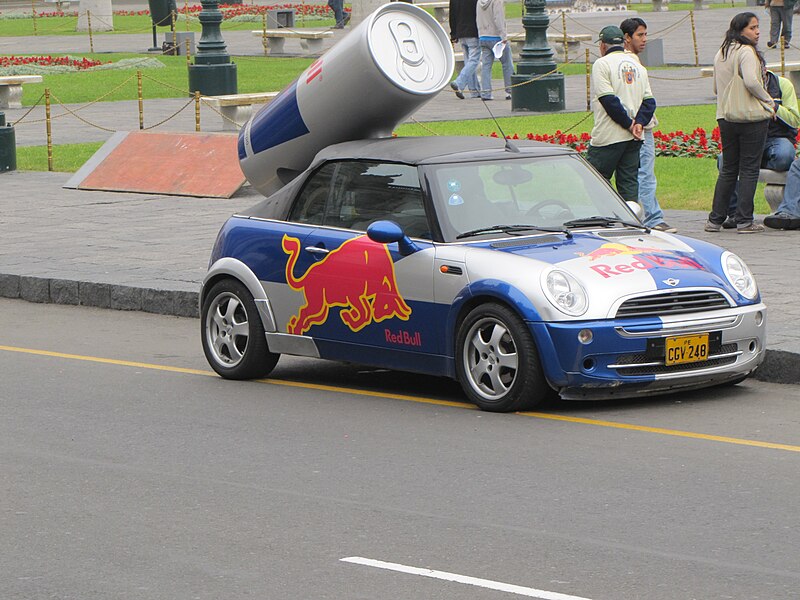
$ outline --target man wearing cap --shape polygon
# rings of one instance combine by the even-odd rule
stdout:
[[[601,58],[597,59],[592,68],[591,79],[594,96],[593,103],[594,125],[586,160],[609,181],[614,174],[617,190],[625,201],[638,201],[638,180],[639,158],[643,137],[643,129],[651,120],[655,112],[656,102],[652,95],[646,70],[634,55],[624,52],[624,38],[622,30],[616,26],[607,26],[602,29],[599,37]]]
[[[678,232],[676,228],[668,224],[664,219],[664,215],[656,196],[657,180],[655,174],[655,143],[653,130],[658,123],[656,116],[644,127],[643,134],[644,138],[640,151],[640,164],[638,173],[639,195],[638,200],[644,211],[643,223],[654,229],[671,233]],[[619,27],[623,31],[625,51],[638,57],[645,50],[647,42],[647,26],[644,20],[638,17],[625,19]]]

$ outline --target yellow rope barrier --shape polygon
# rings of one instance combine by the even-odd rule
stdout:
[[[142,75],[141,71],[137,71],[137,92],[138,98],[139,120],[139,129],[142,130],[144,129],[143,98],[142,81]]]
[[[90,47],[90,53],[94,53],[93,39],[92,30],[91,15],[91,11],[87,10],[86,12],[87,18],[87,23],[89,39]]]
[[[45,88],[44,94],[45,96],[45,106],[46,138],[48,165],[48,171],[53,171],[52,138],[51,111],[50,96],[50,92],[49,88]]]
[[[22,117],[15,121],[13,125],[16,127],[36,108],[45,96],[44,91],[37,100],[28,110]]]
[[[192,104],[196,100],[192,97],[186,104],[177,111],[167,118],[149,127],[145,127],[144,130],[149,130],[154,129],[174,118],[182,112]]]

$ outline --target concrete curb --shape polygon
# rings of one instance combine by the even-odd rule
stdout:
[[[186,292],[50,278],[0,274],[0,297],[25,300],[31,302],[86,306],[118,310],[136,311],[175,316],[199,318],[199,292]],[[759,381],[783,384],[800,384],[800,354],[768,348],[763,362],[752,376]]]
[[[199,292],[166,290],[81,281],[4,274],[0,274],[0,297],[22,299],[31,302],[86,306],[118,310],[139,311],[158,314],[198,318],[199,314]]]

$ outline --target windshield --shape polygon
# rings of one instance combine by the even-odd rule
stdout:
[[[518,159],[434,165],[425,168],[445,241],[452,241],[465,233],[506,225],[529,225],[541,228],[563,229],[565,222],[599,216],[631,222],[639,221],[605,180],[573,154],[547,157],[522,156]],[[509,234],[500,229],[480,234],[486,237],[504,237]]]

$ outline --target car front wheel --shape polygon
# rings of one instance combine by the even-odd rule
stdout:
[[[553,392],[544,378],[534,340],[528,328],[518,315],[503,305],[489,303],[477,307],[469,312],[459,327],[456,348],[456,368],[459,381],[466,395],[482,410],[497,412],[512,412],[531,409],[549,398]]]
[[[205,296],[201,312],[202,340],[204,352],[211,367],[222,377],[230,379],[248,379],[264,376],[273,370],[280,356],[268,351],[264,329],[253,298],[245,286],[235,279],[225,279],[216,283]]]

